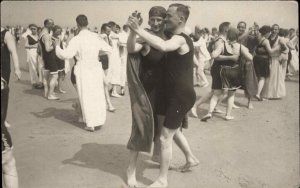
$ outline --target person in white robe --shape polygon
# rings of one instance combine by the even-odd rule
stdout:
[[[112,47],[112,52],[110,56],[109,55],[109,60],[108,79],[109,81],[112,86],[111,92],[111,96],[117,98],[122,97],[118,94],[117,89],[119,85],[120,87],[121,77],[121,61],[119,49],[119,38],[118,29],[116,23],[112,22],[110,22],[108,23],[112,30],[109,36],[109,40],[111,41]]]
[[[89,131],[94,131],[95,127],[104,125],[106,118],[106,106],[104,90],[104,81],[106,84],[106,80],[104,80],[104,73],[101,64],[98,60],[99,52],[110,53],[112,50],[110,46],[102,40],[100,40],[97,34],[88,30],[87,26],[89,21],[85,15],[80,15],[76,17],[77,27],[80,29],[79,34],[71,39],[66,49],[61,49],[57,43],[56,48],[56,55],[61,58],[65,59],[69,59],[76,56],[77,62],[74,69],[74,74],[76,75],[76,79],[77,89],[83,117],[83,121],[86,125],[85,129]]]
[[[128,54],[127,47],[127,41],[129,34],[129,29],[127,25],[124,25],[123,28],[123,32],[119,33],[119,44],[120,48],[121,66],[121,72],[120,77],[121,75],[120,82],[121,90],[120,94],[123,95],[125,95],[125,87],[127,75],[126,73],[127,69],[127,58]]]

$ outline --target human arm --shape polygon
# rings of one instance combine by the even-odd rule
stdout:
[[[285,38],[280,37],[279,39],[279,43],[281,47],[281,51],[287,53],[288,53],[287,40],[286,42]]]
[[[7,34],[5,36],[4,40],[7,45],[9,51],[11,55],[13,61],[14,71],[15,69],[15,74],[18,80],[19,79],[21,78],[21,73],[19,63],[18,55],[17,53],[15,40],[11,33],[7,32]]]
[[[149,45],[158,50],[161,51],[165,52],[174,51],[178,49],[187,42],[185,40],[182,36],[175,35],[170,39],[165,41],[159,37],[153,35],[143,29],[140,28],[138,22],[138,20],[134,17],[130,16],[130,17],[127,24],[130,28],[148,43]]]
[[[28,36],[31,32],[31,31],[28,27],[27,30],[20,36],[25,39],[27,38],[27,34]]]
[[[99,39],[99,47],[100,55],[109,54],[110,54],[112,50],[111,46],[104,41],[105,40]]]
[[[224,45],[223,41],[219,40],[215,43],[215,48],[213,52],[211,54],[211,58],[216,60],[219,61],[224,61],[228,60],[237,61],[238,59],[238,55],[227,56],[221,55],[223,51],[223,47]]]
[[[137,43],[136,38],[136,33],[134,33],[130,28],[130,32],[127,40],[127,49],[128,53],[135,53],[141,51],[141,50],[143,46],[141,44]]]
[[[69,45],[64,49],[60,49],[62,48],[60,47],[58,42],[56,45],[56,49],[55,51],[57,56],[61,59],[69,59],[75,56],[77,52],[78,47],[77,44],[76,38],[72,38],[70,42],[69,41]]]
[[[51,36],[49,35],[46,35],[42,36],[42,41],[44,42],[45,46],[45,50],[48,52],[52,51],[55,47],[52,43]]]
[[[247,47],[246,49],[246,47],[242,45],[241,48],[241,53],[244,58],[248,61],[253,61],[253,57],[249,51]]]
[[[196,68],[200,67],[199,66],[199,62],[196,56],[194,54],[193,58],[193,62]]]
[[[280,50],[280,46],[279,45],[275,46],[277,47],[271,48],[269,41],[270,40],[264,40],[262,44],[264,47],[265,45],[265,48],[267,51],[269,55],[273,55],[275,53]]]
[[[288,42],[287,43],[288,48],[291,50],[295,50],[295,46],[297,45],[293,45],[296,43],[295,42],[296,37],[293,38]]]

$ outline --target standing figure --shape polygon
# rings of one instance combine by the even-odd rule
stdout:
[[[76,78],[76,84],[83,116],[83,120],[86,124],[85,129],[89,131],[94,131],[95,127],[104,125],[106,118],[106,107],[104,89],[103,82],[104,84],[104,72],[101,65],[98,60],[99,52],[104,52],[108,53],[111,51],[111,47],[102,40],[100,40],[97,34],[88,30],[88,18],[84,15],[79,15],[76,19],[77,26],[80,30],[77,36],[73,37],[70,41],[68,47],[65,49],[61,49],[57,43],[56,48],[56,55],[60,58],[65,59],[69,59],[76,56],[77,61],[74,69],[74,73]]]
[[[41,78],[40,80],[41,75],[39,74],[38,59],[38,55],[37,51],[38,45],[38,39],[37,26],[34,24],[30,24],[28,28],[30,29],[21,36],[25,39],[25,48],[27,52],[27,61],[29,69],[30,79],[32,86],[37,89],[42,89],[43,87],[42,83],[40,83]]]
[[[1,129],[2,141],[1,145],[2,153],[2,178],[4,187],[18,188],[18,176],[17,172],[15,159],[12,152],[13,147],[11,137],[9,133],[5,124],[7,123],[6,120],[8,107],[9,95],[9,85],[11,69],[11,58],[12,58],[14,70],[17,79],[21,79],[21,72],[19,66],[19,62],[16,47],[16,43],[13,35],[7,30],[1,27]]]
[[[127,44],[129,54],[128,69],[128,80],[129,92],[132,106],[131,107],[133,116],[132,123],[132,130],[129,142],[128,142],[127,147],[130,151],[130,162],[127,170],[128,184],[131,188],[137,186],[135,171],[139,152],[150,152],[154,140],[154,148],[152,160],[156,162],[160,162],[160,143],[159,139],[161,127],[161,123],[164,117],[158,113],[160,105],[162,106],[164,96],[162,83],[163,75],[164,53],[152,47],[148,44],[137,40],[134,32],[130,31]],[[164,20],[166,16],[166,12],[165,8],[158,6],[153,6],[149,12],[149,24],[150,28],[148,32],[165,40],[166,38],[164,31]]]
[[[125,94],[125,89],[127,74],[126,76],[127,66],[127,58],[128,54],[127,49],[127,41],[129,33],[129,29],[127,25],[124,25],[123,27],[123,31],[119,33],[119,45],[120,49],[121,67],[121,76],[120,80],[121,80],[120,84],[121,88],[120,91],[120,95],[124,96]]]
[[[119,36],[117,32],[119,30],[116,23],[114,22],[110,22],[108,23],[112,30],[109,36],[109,40],[111,41],[112,45],[112,50],[113,50],[110,56],[109,57],[109,62],[108,79],[112,85],[111,94],[112,97],[116,97],[117,98],[122,97],[118,94],[117,89],[120,85],[121,77],[121,61],[119,47]]]
[[[107,23],[104,23],[101,27],[101,32],[99,36],[103,40],[109,45],[111,44],[111,42],[109,38],[109,35],[111,31],[111,29]],[[109,58],[107,54],[101,54],[99,57],[99,61],[101,62],[103,70],[104,70],[104,76],[107,77],[108,77],[109,62]],[[113,112],[117,110],[113,107],[113,106],[110,99],[109,89],[109,85],[106,85],[105,83],[104,88],[105,92],[105,96],[106,102],[108,106],[108,110],[109,112]]]
[[[255,51],[254,59],[253,59],[255,71],[258,79],[258,88],[257,93],[254,97],[260,101],[264,100],[261,98],[261,93],[265,85],[265,81],[270,75],[270,65],[269,56],[275,53],[279,50],[279,46],[276,47],[272,49],[269,42],[268,37],[270,36],[271,32],[271,27],[269,26],[263,25],[259,30],[259,32],[256,37],[258,41],[258,44]]]
[[[246,61],[248,60],[242,57],[241,61],[242,75],[243,80],[242,85],[242,89],[244,89],[245,95],[247,97],[248,101],[248,109],[254,109],[253,105],[251,101],[257,93],[258,87],[258,83],[254,68],[253,61]],[[250,33],[246,32],[247,25],[245,21],[240,21],[237,26],[237,28],[239,31],[239,35],[238,42],[242,44],[247,47],[250,53],[253,54],[254,45],[253,44],[257,41],[255,37],[250,35]]]
[[[197,80],[197,84],[195,85],[199,85],[201,87],[206,87],[210,84],[209,83],[204,73],[204,67],[208,60],[209,61],[211,59],[210,55],[207,49],[206,42],[204,37],[205,33],[205,31],[200,29],[199,26],[196,26],[195,29],[195,37],[196,41],[193,42],[193,44],[195,48],[195,55],[199,63],[199,66],[196,68],[199,70],[195,71],[198,73]]]
[[[283,79],[283,75],[285,75],[286,70],[284,66],[283,68],[280,62],[280,57],[281,51],[285,51],[287,48],[286,44],[282,41],[278,35],[279,31],[279,26],[275,23],[272,27],[272,33],[269,38],[269,40],[271,48],[279,48],[272,54],[270,54],[270,74],[269,78],[266,79],[266,83],[264,89],[263,87],[262,96],[263,98],[272,99],[279,99],[285,96],[286,95],[285,80]]]
[[[54,25],[54,21],[51,19],[46,19],[44,22],[44,27],[41,33],[40,32],[39,40],[41,48],[44,65],[43,83],[44,85],[44,96],[49,100],[57,100],[59,99],[54,92],[55,87],[58,79],[58,70],[55,53],[55,44],[50,33],[51,32]]]

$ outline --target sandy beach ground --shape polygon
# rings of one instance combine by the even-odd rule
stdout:
[[[16,81],[12,75],[8,115],[8,120],[11,125],[10,131],[13,139],[14,149],[21,188],[126,188],[126,171],[129,153],[126,146],[131,130],[131,115],[128,91],[124,97],[118,99],[112,98],[113,105],[118,109],[115,113],[107,113],[107,120],[105,125],[102,129],[92,133],[84,130],[83,124],[77,123],[77,117],[72,105],[77,96],[75,90],[71,84],[69,73],[64,84],[67,94],[59,95],[62,99],[58,101],[49,101],[42,97],[42,90],[34,90],[30,85],[28,69],[26,63],[26,56],[23,40],[18,46],[19,57],[22,69],[22,81]],[[255,110],[247,110],[246,105],[247,101],[242,92],[238,90],[236,102],[242,108],[233,110],[234,120],[230,121],[224,121],[222,116],[217,115],[210,121],[206,123],[194,118],[189,118],[189,129],[184,131],[193,151],[200,161],[200,165],[190,172],[184,173],[169,171],[169,188],[298,188],[300,184],[299,165],[299,78],[297,76],[286,82],[287,95],[283,100],[253,101]],[[142,187],[151,184],[157,176],[159,171],[159,166],[150,161],[150,155],[145,153],[139,158],[137,174],[138,182]],[[185,162],[184,156],[174,143],[173,159],[172,164],[181,165]],[[202,96],[210,89],[209,88],[195,88],[198,97]],[[200,117],[207,113],[208,104],[204,104],[198,111]],[[224,103],[220,109],[225,110]]]

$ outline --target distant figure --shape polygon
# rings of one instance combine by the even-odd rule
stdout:
[[[37,26],[34,24],[30,24],[27,31],[21,36],[25,39],[25,48],[27,52],[27,61],[29,69],[30,78],[31,82],[33,88],[39,89],[43,89],[43,85],[40,81],[40,77],[38,69],[38,56],[37,52],[38,44],[38,39]]]
[[[129,27],[126,25],[123,26],[123,31],[119,33],[119,44],[120,50],[121,66],[121,70],[120,87],[121,85],[120,91],[120,95],[125,95],[125,87],[127,75],[126,73],[127,67],[127,54],[128,56],[127,47],[127,41],[129,33]]]

